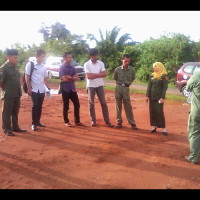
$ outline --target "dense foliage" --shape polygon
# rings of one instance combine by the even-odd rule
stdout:
[[[153,71],[152,66],[154,62],[161,62],[166,66],[169,79],[173,83],[177,69],[185,62],[194,61],[199,61],[200,51],[200,42],[191,41],[189,37],[179,33],[170,33],[166,35],[162,35],[159,39],[150,39],[141,43],[132,40],[129,33],[127,33],[119,37],[120,28],[116,26],[110,31],[106,31],[105,36],[99,28],[100,40],[97,40],[95,36],[88,33],[86,38],[96,42],[96,47],[99,51],[99,59],[105,63],[108,73],[112,74],[115,68],[121,65],[121,56],[125,53],[130,54],[132,59],[131,65],[135,67],[136,71],[136,75],[139,80],[144,82],[148,81],[150,75]],[[47,56],[51,55],[58,56],[62,56],[65,51],[69,51],[72,52],[74,58],[81,66],[89,59],[88,54],[89,46],[85,40],[84,40],[82,35],[76,35],[71,33],[64,25],[58,22],[48,28],[44,23],[39,31],[43,35],[44,41],[40,46],[32,45],[25,46],[18,43],[14,44],[13,47],[19,50],[19,66],[23,69],[29,57],[34,56],[37,49],[42,48],[47,52]],[[5,51],[0,51],[0,64],[4,63],[6,58]]]

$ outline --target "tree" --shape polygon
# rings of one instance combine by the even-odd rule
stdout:
[[[154,62],[162,62],[165,66],[167,70],[168,74],[168,77],[171,82],[173,82],[176,74],[175,73],[174,68],[176,68],[180,67],[183,63],[183,62],[194,61],[197,59],[196,55],[192,53],[194,45],[194,42],[190,41],[190,38],[178,33],[179,34],[171,33],[170,34],[166,36],[167,35],[162,36],[158,39],[151,39],[140,44],[139,47],[142,53],[141,54],[138,61],[137,66],[138,70],[137,71],[137,77],[141,80],[146,82],[149,79],[149,75],[153,72],[153,68],[152,67]]]
[[[69,36],[71,36],[70,30],[66,29],[65,25],[58,22],[56,22],[56,23],[50,26],[50,27],[45,25],[45,23],[42,23],[42,27],[39,29],[39,33],[42,33],[43,35],[44,41],[46,42],[50,39],[56,40],[65,39]]]
[[[123,51],[127,41],[132,39],[130,38],[130,34],[127,33],[123,35],[117,40],[120,30],[121,29],[116,26],[110,31],[106,31],[105,38],[104,37],[102,32],[100,28],[99,31],[101,40],[97,40],[95,36],[91,34],[88,34],[87,37],[88,39],[93,40],[96,42],[96,46],[99,51],[99,55],[101,60],[105,63],[105,65],[107,68],[108,72],[110,72],[114,71],[115,68],[121,64],[120,59],[120,52],[122,52]]]

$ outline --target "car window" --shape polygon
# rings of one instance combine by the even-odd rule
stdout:
[[[184,68],[184,72],[188,73],[192,73],[193,69],[195,66],[193,65],[188,65]]]
[[[193,72],[193,74],[200,71],[200,66],[195,66],[195,68]]]

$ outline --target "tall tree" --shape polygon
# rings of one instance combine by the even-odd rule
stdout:
[[[96,46],[99,50],[100,59],[104,62],[106,67],[107,67],[108,71],[109,72],[113,71],[119,64],[120,66],[120,52],[123,51],[127,41],[130,40],[132,40],[130,36],[131,35],[127,33],[123,35],[117,39],[119,35],[119,33],[121,29],[116,26],[110,31],[106,31],[105,36],[104,38],[104,36],[101,30],[102,29],[99,29],[100,39],[99,41],[93,34],[88,34],[87,37],[88,39],[93,40],[96,42]]]
[[[42,33],[43,35],[44,40],[45,42],[49,40],[50,39],[58,40],[60,39],[64,39],[71,35],[70,31],[67,29],[66,29],[65,25],[58,22],[56,22],[56,23],[50,26],[46,26],[45,23],[42,23],[42,27],[39,29],[39,33]]]

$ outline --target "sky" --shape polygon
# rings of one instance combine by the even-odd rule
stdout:
[[[200,11],[124,11],[66,11],[0,11],[0,50],[4,50],[7,48],[11,48],[13,44],[18,43],[25,45],[31,45],[33,44],[38,45],[43,42],[43,35],[38,32],[44,22],[48,27],[57,22],[65,25],[72,34],[83,35],[86,40],[87,33],[94,34],[97,39],[99,39],[99,29],[101,29],[104,35],[107,31],[111,31],[116,26],[120,28],[119,36],[120,36],[128,32],[133,41],[142,42],[151,38],[157,39],[162,35],[172,32],[175,33],[181,33],[188,37],[193,41],[200,41],[200,30],[199,25],[200,15]],[[91,49],[95,46],[95,42],[91,42],[87,41]]]

